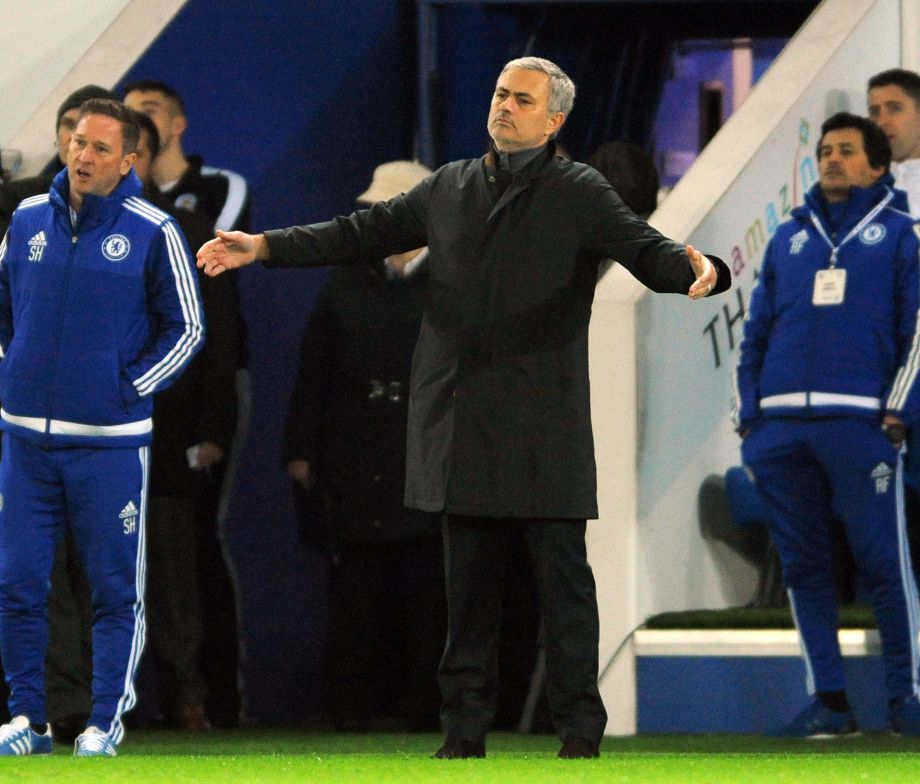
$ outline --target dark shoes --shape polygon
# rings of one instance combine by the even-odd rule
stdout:
[[[485,758],[485,744],[459,740],[461,741],[446,741],[442,746],[433,756],[438,759]],[[564,741],[557,756],[566,759],[589,758],[596,758],[600,756],[599,745],[595,742],[579,737],[569,736]]]
[[[560,758],[568,759],[585,758],[596,758],[600,756],[599,747],[598,743],[584,738],[572,736],[565,737],[565,739],[557,755]]]
[[[177,706],[172,712],[171,718],[174,726],[179,730],[195,732],[205,732],[211,730],[212,726],[203,706],[198,703],[185,703]]]
[[[469,741],[457,740],[453,741],[447,740],[432,757],[439,759],[484,758],[486,755],[484,743],[474,743]]]
[[[820,739],[856,735],[859,731],[853,714],[849,711],[841,712],[833,710],[825,706],[816,698],[812,698],[802,711],[788,724],[780,729],[769,734],[775,737]]]
[[[916,696],[912,695],[906,698],[892,701],[889,705],[889,720],[891,731],[897,735],[920,736],[920,701]]]

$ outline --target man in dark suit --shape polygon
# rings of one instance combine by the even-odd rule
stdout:
[[[517,555],[513,544],[521,539],[533,564],[544,617],[548,700],[562,745],[560,757],[596,757],[607,718],[597,687],[599,629],[595,587],[585,548],[585,519],[597,517],[596,478],[589,402],[588,328],[599,263],[613,257],[653,291],[684,293],[695,299],[729,288],[731,275],[725,264],[665,238],[632,213],[595,169],[556,157],[554,141],[574,102],[574,85],[562,70],[547,60],[530,57],[509,62],[498,78],[487,123],[493,147],[484,158],[449,163],[401,196],[331,222],[252,235],[221,232],[198,252],[199,265],[212,275],[259,259],[267,266],[370,263],[381,256],[428,245],[429,288],[411,375],[408,432],[406,506],[447,513],[444,531],[448,600],[448,641],[439,669],[445,742],[435,755],[441,758],[482,757],[496,702],[496,654],[501,602],[500,581],[506,559]]]

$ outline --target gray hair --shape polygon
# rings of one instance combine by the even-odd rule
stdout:
[[[575,85],[566,73],[554,63],[546,59],[537,57],[522,57],[508,62],[502,69],[501,74],[509,70],[514,69],[537,71],[547,74],[550,80],[548,103],[548,113],[560,112],[567,117],[573,107],[575,95]]]

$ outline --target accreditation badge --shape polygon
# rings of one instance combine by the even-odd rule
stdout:
[[[844,300],[846,280],[846,270],[841,268],[819,270],[816,274],[813,295],[813,305],[820,306],[841,304]]]

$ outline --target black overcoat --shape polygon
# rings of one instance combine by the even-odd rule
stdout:
[[[589,166],[557,158],[551,142],[545,152],[525,167],[499,196],[491,156],[447,164],[402,196],[330,222],[266,232],[272,266],[370,263],[383,256],[427,245],[429,284],[422,326],[413,359],[408,426],[406,505],[423,510],[489,517],[556,518],[593,518],[597,516],[595,459],[591,424],[588,361],[588,326],[600,261],[613,258],[653,291],[685,294],[695,278],[683,245],[670,241],[632,213],[602,176]],[[730,274],[723,262],[713,259],[720,273],[716,292],[730,286]],[[634,347],[612,340],[608,350],[622,352],[626,362]]]
[[[421,293],[425,288],[424,271],[407,279],[386,279],[382,270],[367,268],[336,269],[322,288],[305,329],[296,383],[291,397],[284,434],[283,459],[286,464],[294,460],[309,460],[317,482],[307,498],[295,487],[305,539],[335,549],[351,544],[387,540],[405,540],[434,535],[439,531],[439,516],[404,509],[405,457],[410,366],[422,316]]]

